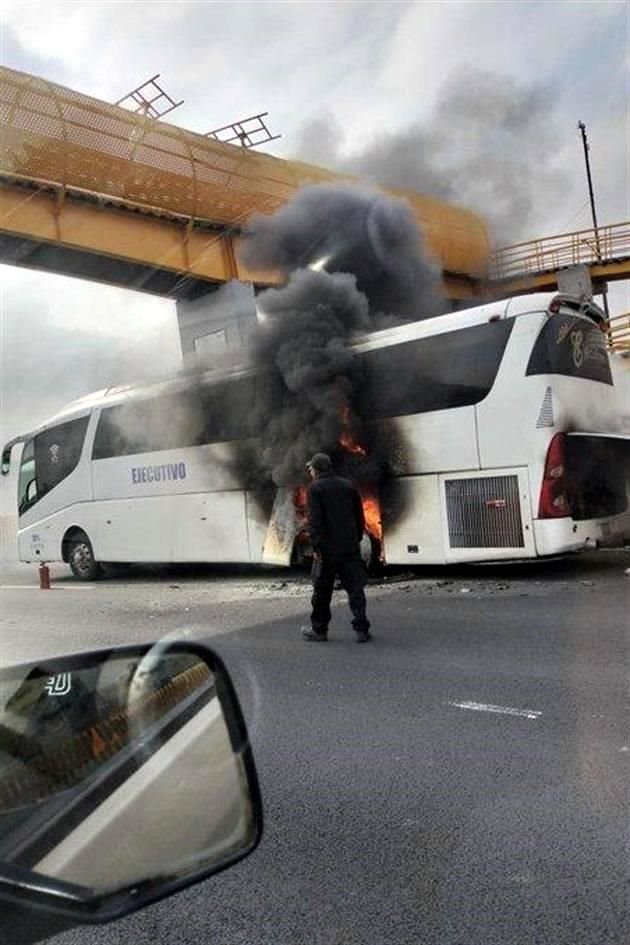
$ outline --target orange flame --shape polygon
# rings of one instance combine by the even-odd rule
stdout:
[[[377,495],[364,488],[360,488],[365,519],[366,529],[372,537],[382,542],[383,534],[380,507]],[[349,429],[350,409],[348,405],[344,405],[340,411],[342,430],[338,442],[343,450],[355,455],[367,456],[367,450],[354,439]]]
[[[380,505],[375,495],[362,490],[362,501],[365,520],[367,530],[373,538],[375,538],[380,542],[383,537],[383,531],[381,517]]]
[[[366,456],[368,452],[359,444],[353,441],[349,433],[343,432],[339,438],[339,444],[346,452]]]
[[[364,512],[366,530],[372,538],[382,543],[383,531],[380,506],[377,494],[371,491],[369,487],[359,486]],[[368,456],[367,450],[355,440],[349,428],[350,424],[350,409],[348,405],[344,405],[341,409],[340,413],[342,428],[338,441],[339,445],[344,451],[355,455]],[[298,520],[304,522],[307,514],[307,489],[303,485],[293,489],[293,501]]]
[[[349,429],[350,409],[347,404],[342,406],[340,412],[342,427],[342,431],[339,436],[339,445],[347,452],[358,455],[366,456],[367,452],[353,437]]]

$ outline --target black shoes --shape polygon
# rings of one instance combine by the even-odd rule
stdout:
[[[328,632],[326,631],[319,632],[310,627],[305,626],[301,628],[301,635],[305,640],[313,642],[326,642],[328,639]],[[355,633],[355,639],[357,643],[366,643],[372,639],[371,631],[367,630],[366,631]]]
[[[309,627],[303,627],[301,630],[302,636],[305,640],[315,642],[326,642],[328,638],[327,631],[323,632],[319,632]]]

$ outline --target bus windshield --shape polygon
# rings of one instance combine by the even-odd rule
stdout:
[[[22,515],[70,474],[78,464],[88,424],[89,416],[84,416],[46,429],[39,433],[25,445],[21,461],[18,490],[18,512]]]
[[[18,509],[20,516],[33,504],[36,499],[37,487],[35,469],[34,446],[34,441],[32,438],[24,447],[22,455],[18,484]]]

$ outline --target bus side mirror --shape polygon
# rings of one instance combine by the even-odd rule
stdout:
[[[24,437],[20,436],[13,439],[4,445],[2,449],[1,466],[1,474],[4,476],[8,475],[10,471],[11,457],[12,450],[14,446],[24,441]]]
[[[13,443],[9,443],[2,449],[1,466],[1,474],[4,476],[8,475],[10,471],[11,452]]]
[[[241,711],[226,669],[213,651],[187,643],[167,643],[93,652],[4,669],[0,673],[0,895],[17,906],[74,918],[75,924],[110,921],[233,865],[256,848],[262,832],[262,810],[255,768]]]
[[[26,490],[26,501],[29,505],[33,503],[37,497],[37,483],[34,477],[28,484]]]

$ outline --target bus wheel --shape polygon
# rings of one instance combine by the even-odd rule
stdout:
[[[101,571],[99,563],[95,560],[91,544],[87,536],[83,533],[79,533],[71,541],[68,554],[68,562],[74,576],[80,580],[89,581],[93,580],[98,577]]]

